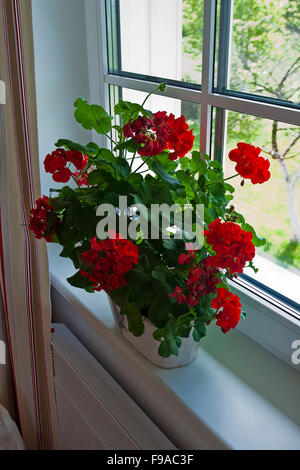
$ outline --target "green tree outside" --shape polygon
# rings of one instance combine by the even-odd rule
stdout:
[[[300,220],[299,216],[300,206],[300,128],[239,113],[228,112],[227,135],[227,153],[239,140],[258,145],[262,148],[264,157],[270,158],[272,178],[263,188],[256,187],[255,202],[250,197],[250,187],[238,188],[239,209],[243,210],[252,218],[251,222],[262,236],[266,237],[269,242],[264,248],[276,261],[300,273]],[[300,104],[300,2],[288,0],[234,0],[230,77],[229,90],[270,97],[279,100]],[[194,60],[196,70],[201,71],[202,35],[203,1],[195,0],[183,0],[183,52]],[[225,174],[233,174],[234,166],[226,159]],[[189,113],[193,120],[192,108]],[[198,124],[195,118],[195,129]]]

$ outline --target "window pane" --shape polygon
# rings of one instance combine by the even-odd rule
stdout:
[[[252,185],[249,180],[245,180],[244,188],[240,186],[241,177],[234,178],[230,182],[236,189],[234,203],[236,210],[244,215],[247,222],[253,226],[259,236],[266,238],[267,243],[263,248],[258,248],[255,263],[261,270],[255,276],[251,269],[247,274],[296,302],[300,303],[300,294],[299,289],[300,277],[300,128],[229,111],[228,116],[228,125],[225,166],[225,177],[235,175],[235,163],[230,161],[227,156],[230,150],[236,147],[237,143],[243,141],[262,148],[262,156],[270,161],[271,179],[263,184]]]
[[[188,124],[193,130],[195,138],[193,150],[199,150],[200,142],[199,144],[200,121],[200,105],[195,103],[174,99],[159,95],[151,95],[149,98],[145,107],[152,112],[163,111],[167,111],[167,113],[173,113],[177,117],[184,115]],[[124,100],[142,104],[147,95],[147,93],[142,92],[130,89],[123,88],[118,90]],[[113,88],[117,88],[118,87],[111,87],[111,96]]]
[[[178,81],[183,81],[201,84],[203,6],[204,0],[119,0],[120,18],[120,35],[121,49],[119,70],[114,70],[113,64],[110,64],[111,71],[120,72],[120,71],[170,79]]]
[[[231,90],[269,97],[297,104],[300,102],[300,2],[289,0],[234,0],[233,15],[230,83],[229,87]]]

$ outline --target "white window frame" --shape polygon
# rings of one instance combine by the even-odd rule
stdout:
[[[203,38],[202,75],[201,90],[184,88],[169,84],[163,96],[201,104],[200,151],[209,154],[212,120],[212,106],[225,111],[224,116],[228,110],[253,115],[294,125],[300,125],[300,110],[239,97],[227,96],[213,92],[214,43],[215,39],[215,17],[217,0],[204,0]],[[247,320],[240,322],[239,327],[240,331],[300,372],[300,365],[294,364],[291,359],[293,351],[292,344],[295,340],[300,339],[300,322],[298,318],[292,316],[288,307],[281,303],[270,302],[267,296],[257,295],[257,289],[252,289],[245,283],[232,283],[232,288],[241,298],[244,308],[247,312]],[[157,86],[157,82],[109,74],[108,71],[105,0],[85,0],[88,60],[89,66],[90,98],[92,102],[101,103],[109,112],[109,86],[113,85],[145,92],[150,92]],[[102,145],[107,145],[106,139],[96,135],[92,136]]]

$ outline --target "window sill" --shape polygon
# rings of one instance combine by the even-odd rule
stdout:
[[[179,448],[210,449],[228,448],[239,449],[300,449],[300,412],[298,408],[298,395],[300,383],[300,377],[298,373],[238,331],[223,336],[217,328],[212,328],[207,338],[202,341],[199,353],[195,361],[185,368],[167,370],[158,368],[147,361],[122,338],[115,327],[114,322],[106,295],[102,292],[92,295],[68,285],[66,278],[73,273],[72,263],[65,259],[59,258],[56,246],[49,246],[50,266],[53,290],[52,300],[55,321],[65,323],[78,338],[102,364]]]

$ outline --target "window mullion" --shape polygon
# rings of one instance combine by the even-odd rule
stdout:
[[[209,93],[212,93],[213,87],[214,55],[215,33],[215,24],[216,0],[204,0],[203,34],[202,72],[201,105],[200,139],[200,149],[201,153],[210,154],[211,130],[211,125],[212,121],[211,116],[211,106],[208,101],[208,97]]]
[[[221,0],[220,6],[218,54],[217,86],[215,90],[219,93],[225,93],[227,90],[229,78],[230,52],[232,17],[232,0]],[[227,117],[228,113],[226,109],[220,108],[216,108],[215,122],[214,159],[218,161],[223,165],[224,153],[226,141],[227,121]]]

